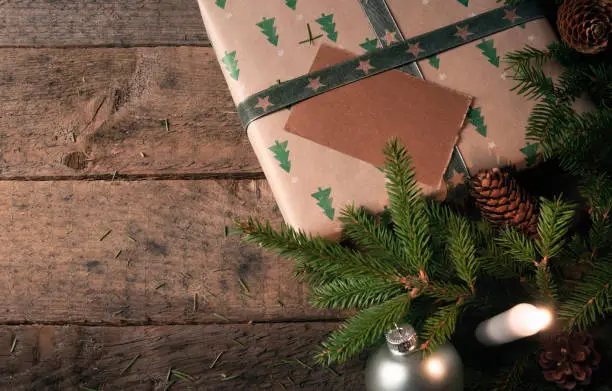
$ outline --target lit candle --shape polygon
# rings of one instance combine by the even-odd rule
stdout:
[[[552,320],[552,315],[549,309],[542,308],[538,308],[530,304],[523,303],[515,306],[507,311],[497,315],[481,323],[476,330],[476,337],[482,343],[488,345],[497,345],[507,343],[519,339],[534,335],[548,326]]]

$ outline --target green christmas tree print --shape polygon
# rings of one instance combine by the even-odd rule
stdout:
[[[293,10],[297,10],[296,9],[297,0],[285,0],[285,4],[290,8]]]
[[[291,162],[289,159],[289,151],[287,150],[288,142],[287,140],[282,142],[275,140],[275,144],[268,148],[275,154],[274,157],[280,164],[278,165],[289,174],[291,167]]]
[[[226,2],[228,0],[216,0],[215,4],[219,7],[223,9],[225,8]]]
[[[269,42],[276,46],[277,46],[278,42],[278,35],[276,34],[277,28],[274,26],[275,18],[270,18],[268,19],[264,17],[262,21],[256,24],[256,25],[262,29],[262,33],[267,37]]]
[[[327,37],[335,43],[338,35],[335,29],[336,24],[333,21],[333,14],[327,15],[323,14],[319,19],[316,19],[316,22],[321,25],[322,30],[327,33]]]
[[[528,167],[532,166],[533,165],[537,162],[537,152],[539,147],[539,143],[531,143],[527,142],[525,147],[521,148],[520,151],[526,156],[525,158],[527,166]]]
[[[468,7],[469,0],[457,0],[459,3],[466,7]]]
[[[478,133],[485,137],[486,137],[487,133],[487,126],[484,121],[484,117],[481,114],[481,107],[471,108],[468,110],[467,117],[471,124],[475,126]]]
[[[321,189],[323,188],[319,187],[318,191],[310,195],[318,201],[317,205],[321,208],[326,216],[332,221],[334,217],[335,210],[332,206],[333,198],[330,197],[331,193],[331,188]]]
[[[236,50],[229,53],[225,50],[225,54],[221,61],[225,66],[230,75],[234,80],[238,80],[240,71],[238,68],[238,62],[236,59]]]
[[[428,61],[430,65],[436,69],[439,69],[439,65],[440,61],[437,55],[434,56],[430,57],[429,57]]]
[[[490,63],[499,68],[500,57],[498,56],[492,39],[489,40],[484,40],[479,44],[477,46],[488,59]]]
[[[366,38],[364,42],[360,43],[360,47],[367,51],[365,52],[370,52],[377,49],[378,47],[378,39],[375,38],[373,39]]]

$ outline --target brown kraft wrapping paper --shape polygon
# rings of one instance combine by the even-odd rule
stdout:
[[[320,45],[324,43],[359,55],[376,45],[376,37],[357,0],[257,0],[198,0],[208,35],[216,52],[235,103],[276,83],[308,73]],[[533,102],[508,90],[514,85],[504,70],[503,56],[526,45],[543,48],[557,39],[547,20],[539,19],[462,46],[418,62],[425,79],[473,97],[472,107],[462,131],[458,145],[471,172],[479,169],[512,163],[521,168],[535,163],[538,145],[526,143],[524,131]],[[286,222],[295,228],[327,237],[337,237],[342,228],[338,218],[342,207],[353,202],[374,211],[382,210],[387,203],[384,175],[373,165],[283,130],[291,110],[282,110],[257,120],[249,126],[247,134],[275,196],[280,210]],[[409,38],[499,7],[495,0],[423,0],[419,1],[387,0],[388,4],[404,36]],[[424,193],[431,194],[439,189],[423,185]],[[308,25],[315,39],[311,44],[308,40]],[[388,35],[389,43],[398,37]]]

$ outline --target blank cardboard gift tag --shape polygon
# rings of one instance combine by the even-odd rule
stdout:
[[[472,100],[469,96],[414,77],[397,70],[391,70],[324,93],[293,106],[285,130],[346,154],[368,162],[380,168],[384,163],[383,147],[390,138],[398,136],[412,157],[418,183],[438,189],[451,156],[453,147],[458,139],[460,130]],[[319,49],[310,72],[351,59],[355,55],[323,44]],[[361,61],[356,72],[368,72],[375,64]],[[325,81],[312,79],[313,87]]]

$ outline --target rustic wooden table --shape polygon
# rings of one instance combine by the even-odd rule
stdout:
[[[282,219],[241,127],[201,20],[196,0],[0,0],[0,296],[5,298],[0,310],[0,390],[294,390],[357,390],[362,388],[363,362],[357,361],[330,371],[312,365],[311,356],[317,342],[337,324],[340,314],[310,309],[304,287],[294,282],[290,263],[270,255],[226,233],[234,218],[256,215],[278,222]],[[188,376],[172,375],[166,380],[169,367]]]

